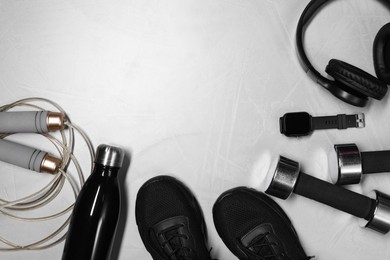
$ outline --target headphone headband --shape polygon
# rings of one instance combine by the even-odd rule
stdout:
[[[296,35],[296,42],[299,60],[304,70],[309,76],[311,78],[316,82],[328,89],[328,85],[332,82],[320,74],[313,66],[308,59],[303,46],[303,42],[304,30],[307,23],[313,16],[322,5],[329,0],[312,0],[306,7],[300,17],[297,28]]]

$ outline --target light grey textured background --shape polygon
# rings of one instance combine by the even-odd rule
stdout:
[[[196,195],[204,211],[214,257],[227,260],[236,259],[228,250],[218,236],[213,225],[211,208],[216,198],[226,189],[244,185],[261,188],[270,160],[280,154],[301,162],[303,171],[328,181],[327,151],[336,143],[357,143],[362,151],[389,149],[390,112],[388,95],[381,102],[373,101],[365,108],[356,108],[339,101],[309,79],[299,65],[295,51],[295,28],[300,15],[308,1],[294,0],[116,0],[112,1],[94,0],[0,0],[0,104],[6,104],[25,97],[37,96],[51,99],[65,108],[73,121],[87,132],[96,147],[99,143],[110,143],[123,146],[132,154],[131,164],[126,176],[125,226],[121,225],[121,243],[117,242],[118,259],[151,259],[139,237],[134,217],[135,198],[139,187],[148,179],[159,174],[171,174],[186,183]],[[339,58],[374,73],[372,62],[372,43],[378,29],[389,20],[389,12],[376,1],[339,0],[327,5],[308,28],[306,42],[308,53],[316,68],[322,72],[330,58]],[[277,200],[293,221],[306,252],[320,260],[349,260],[390,259],[389,238],[360,227],[356,218],[301,197],[293,196],[287,201]],[[279,133],[278,117],[289,111],[306,111],[314,115],[365,112],[368,125],[363,129],[318,131],[308,138],[290,139]],[[51,177],[27,172],[0,162],[0,197],[14,199],[48,182]],[[56,224],[17,223],[0,215],[0,234],[21,243],[26,243],[54,229]],[[63,248],[62,244],[47,250],[30,252],[0,253],[0,259],[60,259]],[[362,184],[351,188],[356,191],[366,193],[374,189],[389,193],[390,178],[385,174],[366,177]],[[88,154],[79,137],[76,152],[84,167],[88,169]],[[72,195],[64,193],[53,207],[58,209],[72,202]],[[28,135],[14,138],[26,142],[46,142]]]

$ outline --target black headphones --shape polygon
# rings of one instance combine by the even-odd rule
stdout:
[[[303,39],[305,27],[322,5],[330,0],[311,0],[302,13],[297,26],[296,39],[298,54],[301,64],[307,74],[316,82],[325,88],[338,98],[352,105],[360,107],[364,107],[367,103],[369,97],[380,100],[384,97],[387,91],[387,84],[390,84],[390,23],[383,26],[379,31],[375,38],[373,46],[373,58],[375,70],[378,79],[366,72],[354,66],[342,61],[335,59],[331,59],[325,70],[328,74],[334,78],[334,81],[326,78],[316,71],[306,56],[303,44]],[[388,1],[384,1],[388,5]]]

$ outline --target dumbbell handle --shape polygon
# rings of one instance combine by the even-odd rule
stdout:
[[[371,218],[376,205],[376,201],[360,194],[351,191],[329,183],[306,174],[301,171],[294,190],[294,193],[327,205],[345,212],[360,218],[363,218],[367,220]]]
[[[61,130],[64,126],[64,117],[62,113],[46,111],[20,111],[15,112],[0,112],[0,133],[46,133],[50,131]]]
[[[378,173],[383,172],[390,172],[390,150],[385,150],[387,151],[377,151],[365,152],[361,152],[362,168],[364,174]]]
[[[23,145],[12,142],[4,139],[0,139],[0,161],[12,164],[20,167],[38,172],[56,173],[61,162],[61,160],[50,155],[46,152]]]

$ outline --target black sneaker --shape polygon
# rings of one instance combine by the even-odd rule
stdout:
[[[213,208],[213,214],[214,222],[217,232],[231,252],[241,260],[300,260],[311,259],[305,253],[300,243],[297,235],[288,217],[279,205],[269,197],[263,193],[244,187],[239,187],[224,192],[217,200]]]
[[[165,176],[158,176],[147,181],[140,189],[137,195],[136,204],[136,220],[141,238],[146,248],[155,260],[211,260],[207,246],[207,233],[202,211],[196,199],[185,185],[173,177]]]

